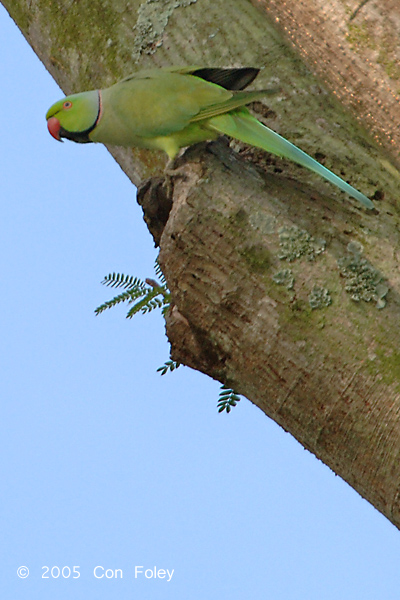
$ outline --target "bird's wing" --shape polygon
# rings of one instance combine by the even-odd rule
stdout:
[[[227,68],[204,67],[197,65],[191,65],[189,66],[175,66],[165,67],[161,69],[152,69],[131,74],[122,81],[128,81],[132,79],[140,78],[145,75],[149,77],[157,77],[160,73],[175,73],[183,75],[193,75],[206,81],[220,86],[228,90],[241,90],[248,86],[255,79],[259,72],[258,68],[249,67]]]
[[[222,102],[202,108],[191,120],[191,122],[196,122],[208,119],[234,110],[266,96],[277,93],[277,89],[253,91],[246,92],[240,91],[234,92],[233,96]]]
[[[125,79],[104,91],[105,100],[114,114],[134,135],[146,138],[169,135],[185,128],[191,120],[209,107],[223,104],[232,98],[233,92],[200,78],[189,75],[163,70],[152,70],[138,73]]]

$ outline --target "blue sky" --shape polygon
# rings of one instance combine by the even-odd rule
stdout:
[[[0,299],[1,364],[0,509],[2,598],[17,600],[92,599],[197,600],[238,599],[333,600],[375,599],[398,600],[400,585],[400,540],[398,531],[345,483],[245,399],[228,415],[216,413],[219,384],[185,367],[162,378],[155,371],[170,356],[162,320],[158,313],[126,320],[124,306],[94,317],[94,309],[113,294],[99,283],[111,270],[152,278],[155,251],[135,199],[135,190],[104,147],[95,145],[57,144],[47,132],[44,113],[62,94],[4,10],[0,6],[1,78],[3,84],[1,98],[0,254],[2,289]],[[135,577],[135,567],[174,571],[171,579]],[[75,566],[80,578],[53,577],[45,567],[72,571]],[[122,570],[123,578],[95,578],[101,574]],[[16,575],[18,567],[27,566],[31,574],[23,580]]]

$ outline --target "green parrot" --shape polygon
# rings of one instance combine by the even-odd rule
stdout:
[[[89,91],[70,95],[52,105],[46,115],[48,129],[51,135],[60,142],[64,138],[80,143],[100,142],[105,144],[163,150],[172,160],[181,148],[203,141],[216,139],[220,134],[225,134],[246,143],[263,149],[278,156],[287,158],[317,173],[370,209],[375,208],[370,199],[274,131],[262,124],[244,106],[276,90],[243,91],[256,77],[260,70],[253,68],[236,68],[228,69],[191,66],[145,70],[135,73],[106,89]]]

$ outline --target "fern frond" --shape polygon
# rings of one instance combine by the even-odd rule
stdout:
[[[170,308],[170,296],[169,294],[165,296],[164,297],[165,302],[164,305],[161,311],[164,317]]]
[[[147,304],[141,310],[142,314],[144,314],[148,313],[157,308],[162,308],[165,302],[161,299],[156,297],[156,298],[149,300]]]
[[[156,258],[154,267],[155,273],[156,275],[163,285],[166,286],[166,282],[165,277],[163,273],[159,264],[158,259],[157,260]]]
[[[219,414],[225,410],[228,414],[234,406],[240,401],[239,395],[233,390],[222,384],[217,406]]]
[[[107,275],[101,283],[109,287],[116,288],[124,288],[125,291],[99,306],[94,313],[98,315],[122,302],[135,303],[128,312],[126,318],[130,319],[136,314],[140,312],[144,314],[148,313],[155,309],[161,308],[163,316],[169,310],[170,304],[170,293],[164,276],[157,259],[155,262],[155,272],[161,284],[152,279],[147,279],[143,281],[135,277],[118,273],[114,273]],[[229,413],[233,407],[235,407],[240,400],[239,395],[232,389],[222,384],[218,399],[217,408],[219,413],[224,412]],[[177,369],[182,364],[172,360],[167,360],[165,364],[157,369],[160,374],[164,375]]]
[[[125,288],[126,291],[116,296],[111,300],[104,303],[95,310],[95,314],[98,315],[110,308],[122,302],[134,303],[139,298],[143,298],[137,303],[129,310],[126,317],[130,319],[136,314],[140,312],[144,314],[148,313],[155,309],[160,308],[164,314],[168,310],[170,301],[170,293],[166,284],[160,284],[151,278],[144,281],[135,277],[118,273],[109,273],[101,283],[104,285],[115,288]],[[160,278],[164,279],[161,270],[159,271]]]
[[[107,301],[95,309],[96,316],[100,314],[106,310],[111,308],[121,303],[126,301],[131,302],[134,300],[131,292],[124,292],[114,297],[114,298],[109,301]]]
[[[101,283],[104,285],[111,287],[118,288],[123,287],[121,288],[129,289],[140,286],[144,287],[145,283],[139,279],[135,277],[118,273],[113,273],[108,275],[107,275]]]
[[[158,368],[157,371],[158,373],[159,371],[162,376],[164,375],[168,372],[172,372],[173,371],[181,366],[181,363],[171,360],[167,360],[164,365]]]
[[[153,309],[162,307],[165,303],[164,299],[157,298],[158,295],[163,294],[164,290],[159,287],[152,288],[145,290],[147,291],[146,295],[129,310],[126,316],[129,319],[139,312],[145,314],[152,311]]]

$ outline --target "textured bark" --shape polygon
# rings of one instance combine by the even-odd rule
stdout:
[[[400,5],[398,0],[333,0],[269,0],[252,0],[253,4],[261,8],[275,21],[286,37],[302,55],[309,68],[321,78],[341,101],[352,110],[358,120],[372,130],[374,137],[400,160],[400,131],[398,125],[400,121]]]
[[[139,196],[150,228],[161,250],[160,260],[172,294],[173,307],[167,318],[167,330],[174,358],[237,389],[284,427],[399,527],[400,451],[400,353],[398,349],[400,326],[399,172],[392,163],[398,151],[395,126],[390,128],[390,154],[377,144],[311,73],[267,19],[268,13],[281,21],[292,14],[292,2],[263,2],[268,11],[261,12],[247,0],[232,0],[226,20],[226,3],[213,0],[162,0],[73,3],[67,0],[2,0],[26,37],[66,93],[106,85],[140,67],[168,64],[249,65],[264,66],[259,87],[280,86],[282,93],[254,106],[260,118],[375,200],[380,213],[368,213],[316,176],[292,164],[235,143],[236,154],[222,141],[189,149],[166,180],[159,176],[141,187]],[[300,49],[306,57],[313,56],[316,39],[319,43],[315,56],[324,66],[324,77],[339,98],[350,106],[354,72],[345,68],[340,81],[329,78],[338,68],[325,53],[330,49],[336,57],[342,40],[327,8],[324,25],[316,28],[308,11],[311,1],[299,0],[296,31],[301,31]],[[160,172],[165,160],[156,153],[115,149],[111,150],[134,183]],[[398,105],[376,85],[365,66],[367,91],[387,98],[387,112],[394,117]],[[366,93],[362,107],[375,116],[376,104]],[[354,9],[356,3],[331,1],[330,5]],[[386,122],[374,132],[385,143]],[[329,35],[329,47],[315,34]],[[367,4],[352,21],[359,19]]]

